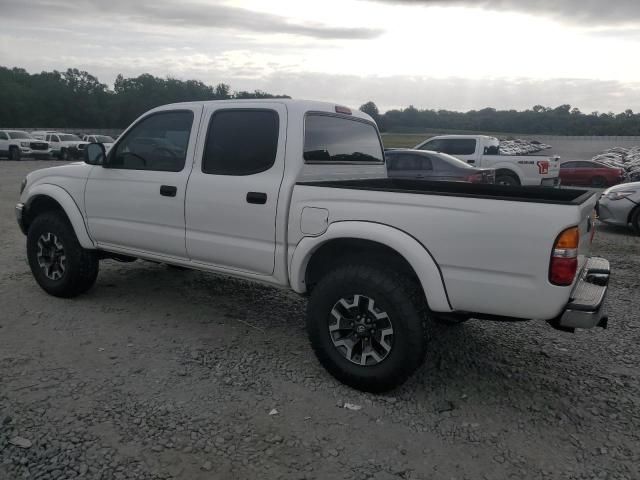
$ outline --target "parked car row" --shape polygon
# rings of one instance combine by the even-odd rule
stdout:
[[[57,158],[61,160],[68,160],[81,157],[83,151],[89,143],[102,143],[108,151],[113,144],[114,140],[111,136],[97,135],[85,135],[81,139],[78,135],[52,131],[36,131],[30,132],[18,130],[0,130],[0,157],[6,157],[17,162],[24,157],[30,157],[40,159]]]

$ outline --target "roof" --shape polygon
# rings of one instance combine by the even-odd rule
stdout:
[[[272,98],[270,99],[243,99],[221,100],[186,102],[177,103],[164,105],[156,108],[159,109],[167,109],[168,107],[201,106],[211,106],[222,105],[236,106],[239,104],[250,104],[254,105],[279,103],[285,105],[289,112],[299,112],[318,111],[332,113],[336,113],[336,107],[345,107],[344,104],[320,101],[294,99]],[[355,108],[346,107],[350,109],[353,117],[361,118],[366,120],[373,121],[371,117],[365,113]]]

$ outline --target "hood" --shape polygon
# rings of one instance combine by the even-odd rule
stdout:
[[[60,177],[77,177],[86,178],[92,166],[82,162],[75,162],[67,164],[53,167],[36,170],[30,173],[26,177],[28,186],[43,178]]]
[[[618,191],[633,191],[635,192],[640,191],[640,182],[633,182],[629,183],[623,183],[609,188],[603,192],[603,195],[606,195],[608,193]]]

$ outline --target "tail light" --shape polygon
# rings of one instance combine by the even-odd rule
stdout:
[[[472,175],[465,177],[465,181],[467,182],[474,183],[482,183],[483,181],[483,174],[481,173],[477,173]]]
[[[572,284],[576,276],[578,265],[578,254],[580,235],[578,227],[572,227],[562,232],[558,237],[555,242],[551,258],[549,273],[549,279],[552,284],[560,286],[568,286]]]

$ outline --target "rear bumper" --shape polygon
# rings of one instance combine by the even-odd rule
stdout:
[[[591,257],[582,272],[579,280],[573,289],[570,300],[562,314],[549,322],[553,327],[561,330],[572,331],[579,328],[586,329],[598,326],[606,328],[608,319],[606,313],[605,302],[610,275],[610,264],[605,258]]]
[[[541,186],[550,187],[558,187],[561,185],[561,181],[559,177],[555,177],[553,178],[546,178],[541,180]]]

